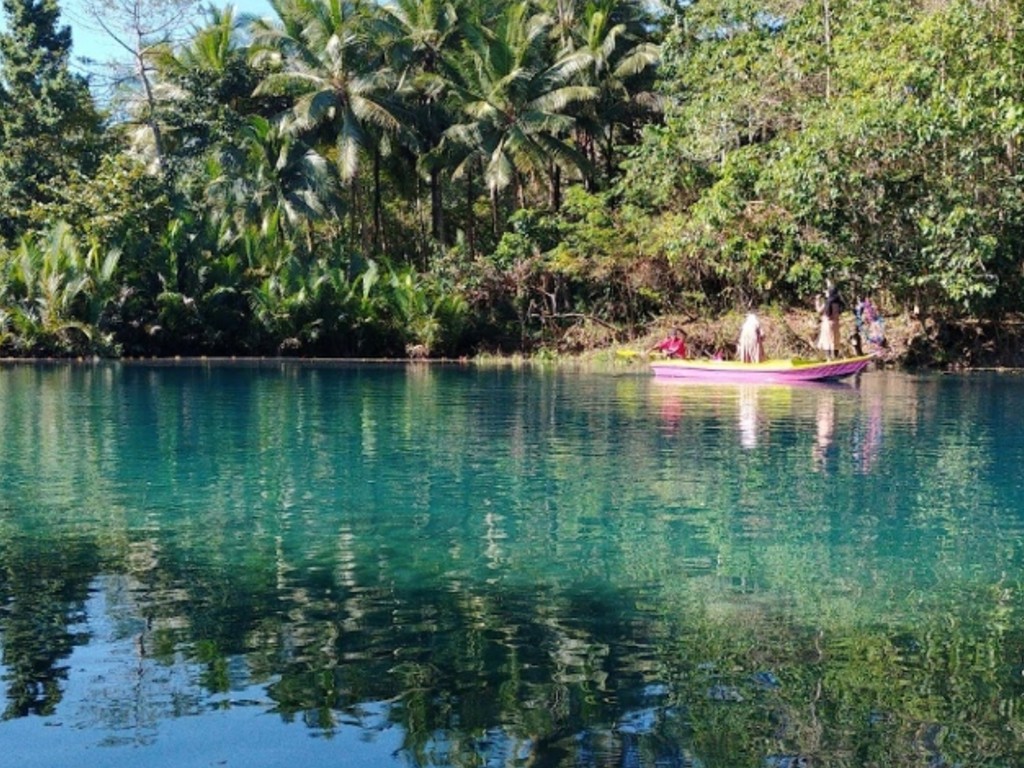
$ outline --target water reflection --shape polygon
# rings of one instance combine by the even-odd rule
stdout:
[[[829,463],[834,461],[833,443],[835,430],[836,408],[834,394],[826,394],[818,393],[816,413],[816,431],[814,444],[812,452],[814,469],[818,471],[829,472]]]
[[[755,385],[739,385],[739,429],[741,446],[746,449],[756,448],[757,444],[757,436],[759,427],[758,420],[758,404],[759,388]]]
[[[501,371],[303,368],[280,365],[259,371],[202,367],[177,370],[25,369],[1,377],[0,623],[5,707],[0,732],[17,765],[53,764],[55,755],[93,750],[105,765],[173,765],[186,744],[230,744],[229,756],[253,762],[255,731],[242,723],[257,716],[293,765],[329,765],[363,749],[364,764],[723,765],[845,764],[854,753],[862,765],[975,764],[981,755],[1010,765],[1020,761],[1024,594],[1017,577],[1024,559],[1020,477],[1006,470],[1024,458],[1017,389],[1006,383],[877,376],[843,387],[712,387]]]
[[[820,472],[833,471],[840,460],[854,458],[863,472],[870,472],[880,449],[883,426],[881,416],[885,394],[873,387],[863,391],[858,383],[806,383],[795,385],[765,384],[714,384],[657,379],[653,381],[651,395],[658,408],[663,428],[669,433],[690,430],[710,422],[717,430],[734,412],[739,446],[742,450],[784,448],[792,438],[807,440],[812,468]],[[837,443],[837,416],[840,412],[850,426],[850,440]],[[806,421],[812,422],[813,432],[806,428]],[[773,442],[771,431],[778,435]]]
[[[864,474],[870,474],[878,461],[878,457],[882,449],[883,429],[883,399],[878,392],[865,399],[865,406],[854,427],[853,442],[853,456],[859,471]]]

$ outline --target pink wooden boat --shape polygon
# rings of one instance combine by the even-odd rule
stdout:
[[[781,359],[752,363],[706,359],[669,359],[652,362],[651,367],[656,377],[684,379],[709,382],[791,383],[815,381],[832,381],[844,378],[863,371],[873,359],[873,354],[827,361],[817,360]]]

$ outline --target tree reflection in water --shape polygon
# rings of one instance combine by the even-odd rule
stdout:
[[[903,391],[860,389],[707,393],[590,379],[473,380],[440,388],[432,372],[362,380],[289,372],[275,377],[142,377],[129,397],[116,377],[102,387],[112,417],[76,420],[65,386],[23,419],[18,391],[0,391],[8,495],[0,508],[0,609],[6,724],[34,718],[95,734],[100,743],[160,748],[166,722],[249,708],[322,739],[354,732],[397,745],[379,758],[408,765],[723,766],[1016,764],[1024,762],[1021,664],[1020,510],[993,457],[1015,456],[1014,409],[1003,408],[999,425],[981,418],[985,404],[970,391],[950,404]],[[809,472],[808,456],[828,438],[829,474]],[[744,447],[736,425],[750,416],[756,440]],[[310,413],[347,398],[344,408]]]
[[[69,674],[68,661],[75,644],[106,644],[106,655],[95,659],[88,698],[90,723],[108,731],[107,743],[153,744],[159,720],[200,714],[210,706],[256,706],[324,734],[356,727],[370,733],[401,727],[404,759],[415,765],[499,764],[676,766],[789,764],[808,755],[824,764],[840,764],[852,750],[868,765],[918,766],[923,754],[936,765],[985,751],[1022,756],[1010,725],[1022,723],[1013,702],[1023,693],[1012,672],[1024,648],[1022,633],[997,628],[990,619],[1020,611],[1019,596],[1009,590],[970,595],[975,621],[953,626],[943,610],[918,626],[813,627],[788,620],[785,607],[768,600],[752,613],[749,601],[708,581],[700,599],[622,618],[620,599],[558,593],[361,590],[349,592],[332,582],[292,582],[284,592],[252,593],[253,577],[220,585],[221,572],[189,571],[189,600],[160,601],[142,585],[102,576],[85,583],[88,567],[97,568],[96,548],[61,546],[65,555],[56,565],[81,576],[75,585],[61,582],[52,569],[34,569],[31,579],[5,580],[2,625],[8,701],[5,718],[53,714]],[[230,593],[255,609],[248,616],[218,614],[212,596]],[[151,575],[156,582],[185,588],[184,575],[162,566]],[[260,682],[266,696],[244,702],[230,695]],[[38,552],[13,552],[8,541],[6,564],[38,557]],[[579,617],[569,623],[552,615]]]
[[[74,646],[89,641],[83,627],[91,571],[98,567],[99,551],[95,543],[73,539],[56,546],[0,539],[0,634],[6,703],[3,712],[4,719],[34,715],[51,715],[61,700],[61,687],[69,672],[65,662]]]

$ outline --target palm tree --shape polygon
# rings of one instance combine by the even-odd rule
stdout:
[[[575,47],[574,42],[577,36],[582,0],[546,0],[538,4],[540,9],[551,17],[552,21],[550,36],[557,46],[557,50],[570,50]]]
[[[129,137],[135,154],[166,170],[173,170],[176,180],[181,180],[182,160],[200,158],[215,144],[231,140],[241,128],[245,115],[257,111],[258,104],[251,98],[258,81],[256,70],[250,67],[244,32],[249,16],[237,16],[232,5],[222,9],[210,6],[206,11],[205,23],[193,29],[190,37],[180,47],[165,41],[149,46],[146,53],[147,69],[147,89],[133,95],[127,105],[128,112],[147,118],[139,121]]]
[[[448,81],[457,75],[450,67],[451,51],[456,50],[462,38],[462,1],[457,0],[394,0],[381,6],[380,40],[390,66],[402,82],[408,82],[411,87],[410,101],[419,154],[430,157],[429,153],[439,145],[444,131],[452,122],[443,100]],[[435,240],[444,241],[444,226],[441,183],[442,163],[428,160],[420,164],[429,178],[431,209],[431,235]]]
[[[480,166],[491,198],[492,224],[498,232],[498,194],[514,184],[519,207],[526,207],[524,183],[528,176],[549,175],[552,168],[583,168],[585,160],[565,139],[574,122],[567,108],[576,103],[595,98],[597,89],[575,81],[588,59],[571,52],[551,62],[547,45],[550,17],[530,14],[530,3],[520,1],[505,6],[493,21],[493,28],[476,28],[468,39],[467,61],[462,75],[452,83],[461,120],[446,131],[440,153],[449,152],[456,162],[456,173],[471,173],[474,167]],[[552,203],[557,206],[557,177],[552,176]]]
[[[120,253],[114,249],[103,254],[97,245],[83,253],[69,225],[58,222],[48,232],[38,235],[24,235],[17,249],[2,265],[0,300],[7,325],[16,329],[16,344],[31,354],[46,353],[67,354],[110,350],[112,340],[98,331],[101,316],[115,293],[115,275]]]
[[[158,49],[154,57],[160,79],[175,84],[203,106],[219,112],[228,111],[241,115],[256,111],[251,96],[257,82],[257,73],[248,62],[249,54],[246,29],[253,23],[253,18],[247,14],[238,15],[232,5],[221,8],[211,6],[206,9],[205,23],[196,29],[185,45],[179,48],[164,46]]]
[[[587,57],[590,63],[581,74],[580,82],[598,88],[598,97],[582,105],[576,112],[579,133],[578,144],[593,166],[600,155],[604,162],[606,178],[614,172],[614,146],[624,128],[635,128],[638,122],[660,111],[660,100],[653,91],[654,69],[660,59],[660,48],[648,39],[653,20],[643,3],[632,0],[542,0],[540,7],[555,20],[550,33],[551,41],[563,55],[572,54]],[[593,177],[587,177],[588,188],[595,186]]]
[[[234,7],[230,5],[223,8],[211,6],[206,9],[205,25],[196,29],[185,46],[176,51],[173,47],[164,44],[155,50],[154,57],[159,73],[165,77],[172,74],[182,80],[190,71],[198,71],[222,73],[227,70],[233,60],[244,59],[245,50],[240,41],[239,34],[250,21],[249,17],[236,15]]]
[[[654,69],[660,59],[660,48],[655,44],[643,39],[639,26],[643,18],[643,12],[636,3],[619,0],[598,0],[588,2],[582,13],[574,50],[588,57],[590,62],[583,81],[598,88],[598,97],[584,106],[578,121],[587,138],[582,142],[590,155],[595,144],[600,143],[605,167],[606,179],[610,179],[614,171],[614,149],[617,138],[617,127],[634,127],[637,121],[660,111],[660,101],[652,90]]]
[[[283,241],[289,232],[304,234],[306,254],[313,254],[312,229],[314,222],[325,217],[339,205],[334,176],[327,160],[297,137],[282,131],[265,118],[255,115],[249,117],[242,134],[243,142],[238,148],[226,148],[217,160],[211,163],[208,197],[212,210],[233,221],[232,237],[237,238],[254,224],[266,235],[272,235]]]
[[[399,101],[395,98],[396,82],[393,71],[384,66],[380,51],[373,43],[369,26],[377,5],[359,0],[270,0],[281,21],[279,26],[257,20],[252,27],[256,52],[254,61],[274,67],[258,87],[256,93],[282,95],[292,99],[292,106],[282,121],[283,129],[290,134],[333,143],[333,152],[340,178],[351,185],[355,197],[355,181],[363,154],[379,159],[385,137],[400,135],[405,131]],[[374,221],[376,238],[380,225],[380,204],[378,168],[375,163]]]
[[[388,57],[394,67],[405,76],[410,73],[414,78],[424,74],[431,77],[450,73],[450,62],[446,54],[461,37],[462,0],[393,0],[381,6],[382,31],[387,37]]]

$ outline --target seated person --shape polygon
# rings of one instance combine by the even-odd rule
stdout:
[[[671,358],[685,358],[687,354],[686,336],[679,328],[673,328],[669,336],[654,346],[650,351],[659,351]]]

